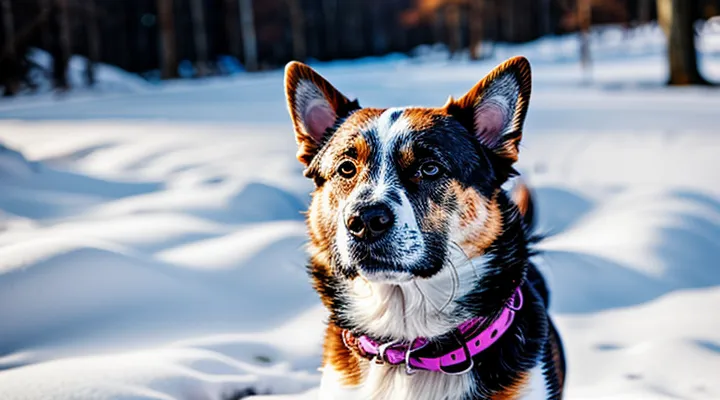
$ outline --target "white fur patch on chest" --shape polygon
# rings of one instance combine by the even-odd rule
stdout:
[[[342,382],[342,375],[330,366],[325,367],[322,378],[319,393],[319,400],[461,400],[476,391],[477,384],[469,374],[453,376],[432,372],[420,371],[410,376],[406,374],[402,366],[396,367],[369,364],[362,384],[352,387],[345,386]],[[541,363],[530,371],[530,377],[527,385],[519,391],[519,395],[516,400],[548,400],[550,394],[547,388],[547,382]]]
[[[319,400],[462,400],[473,391],[474,385],[471,375],[463,375],[453,376],[432,372],[420,371],[413,375],[407,375],[403,367],[390,367],[370,363],[366,371],[363,383],[355,387],[347,387],[342,384],[340,373],[330,367],[326,367],[324,371],[319,392]]]
[[[346,311],[348,316],[365,328],[375,337],[390,337],[399,338],[409,341],[418,337],[433,337],[446,333],[462,322],[454,314],[456,307],[455,301],[473,288],[483,272],[485,261],[483,257],[468,260],[461,251],[451,250],[450,254],[452,261],[439,272],[428,279],[414,279],[409,282],[398,284],[372,282],[359,277],[352,282],[349,291],[351,301]]]
[[[359,396],[359,387],[349,387],[343,384],[342,379],[343,377],[341,373],[336,370],[330,365],[324,365],[318,396],[318,400],[335,400],[339,399],[344,400],[362,400]]]

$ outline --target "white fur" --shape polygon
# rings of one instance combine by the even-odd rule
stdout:
[[[349,251],[349,245],[350,235],[345,225],[344,210],[345,202],[341,201],[338,208],[339,210],[336,223],[337,224],[335,245],[339,255],[343,264],[348,265],[352,262]]]
[[[348,387],[342,383],[342,374],[333,368],[332,365],[325,365],[322,369],[322,376],[318,396],[318,400],[363,400],[359,396],[359,387]]]
[[[369,363],[364,372],[362,384],[352,387],[347,386],[342,383],[342,375],[331,366],[326,366],[323,370],[318,400],[462,400],[475,390],[476,384],[469,374],[453,376],[435,372],[419,371],[414,375],[408,376],[405,371],[403,366],[393,367]],[[549,396],[546,379],[543,372],[543,365],[539,364],[530,371],[530,379],[526,387],[521,389],[519,400],[547,400]]]
[[[398,137],[411,132],[409,121],[402,115],[395,121],[391,121],[392,114],[399,112],[403,112],[407,107],[397,107],[395,108],[389,108],[380,115],[377,120],[378,136],[381,141],[381,145],[385,146],[394,143]]]
[[[396,225],[392,233],[398,255],[397,261],[402,265],[410,266],[416,264],[424,254],[425,248],[425,242],[419,227],[414,210],[404,190],[400,191],[401,202],[400,206],[395,206],[393,210],[396,217]]]
[[[407,375],[403,367],[393,367],[377,365],[369,362],[365,370],[362,384],[352,387],[343,384],[341,374],[331,366],[324,367],[318,396],[319,400],[463,400],[467,393],[471,393],[474,387],[474,383],[471,375],[464,375],[452,376],[434,372],[420,371],[413,375]]]
[[[363,386],[359,391],[362,399],[377,400],[461,400],[466,398],[467,394],[473,392],[474,382],[470,374],[453,376],[434,372],[420,371],[413,375],[407,375],[403,366],[391,367],[371,364]]]
[[[458,250],[451,250],[450,255],[453,265],[447,265],[438,273],[427,279],[416,278],[410,281],[396,284],[370,281],[362,277],[356,278],[351,284],[349,291],[351,301],[348,307],[347,314],[376,337],[392,337],[407,340],[411,340],[417,337],[433,337],[443,334],[452,329],[462,321],[460,317],[453,315],[456,305],[454,301],[472,289],[481,273],[484,263],[483,257],[470,261]]]
[[[376,124],[376,130],[379,141],[380,167],[379,179],[376,183],[376,187],[374,191],[374,197],[379,199],[383,197],[386,191],[389,187],[394,169],[392,161],[392,150],[396,141],[411,132],[409,121],[402,116],[395,121],[391,121],[392,114],[403,111],[403,108],[389,108],[378,117]]]
[[[547,400],[549,395],[547,387],[547,381],[543,372],[543,363],[541,362],[530,371],[530,381],[527,387],[523,392],[520,398],[523,400]]]

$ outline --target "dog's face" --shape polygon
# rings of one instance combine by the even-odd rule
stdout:
[[[298,158],[307,167],[305,175],[314,180],[316,187],[309,211],[308,220],[313,258],[331,268],[331,273],[343,279],[353,279],[359,275],[370,281],[396,283],[433,277],[449,265],[453,250],[460,251],[469,259],[482,255],[502,230],[501,215],[495,196],[512,171],[512,165],[516,159],[530,93],[530,68],[525,58],[514,58],[494,70],[458,101],[450,99],[442,108],[398,108],[384,109],[360,108],[357,102],[350,101],[310,68],[300,63],[290,63],[286,70],[286,88],[288,103],[299,147]]]

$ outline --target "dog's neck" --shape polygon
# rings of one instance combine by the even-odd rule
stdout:
[[[534,371],[536,364],[544,355],[546,339],[548,332],[548,323],[542,300],[527,284],[523,284],[524,305],[517,313],[511,326],[494,344],[474,357],[474,367],[469,371],[461,375],[448,375],[442,372],[418,371],[412,375],[407,375],[405,365],[394,366],[386,364],[380,365],[347,350],[344,357],[357,359],[359,363],[356,371],[343,370],[342,366],[349,364],[325,364],[326,368],[340,375],[339,381],[346,381],[347,377],[353,375],[361,377],[362,385],[357,387],[360,399],[387,400],[398,398],[422,400],[443,398],[449,400],[474,399],[486,399],[505,390],[524,379],[524,375],[531,371],[528,376],[542,375],[542,371]],[[336,337],[337,346],[344,346],[342,337]],[[334,359],[328,353],[326,360]]]
[[[339,326],[357,333],[384,340],[409,341],[419,337],[432,338],[444,335],[466,320],[479,317],[491,319],[499,315],[515,290],[523,282],[527,269],[527,261],[530,255],[526,233],[520,215],[512,207],[502,207],[508,211],[502,215],[505,230],[488,248],[485,254],[470,260],[459,247],[451,246],[445,267],[432,277],[396,284],[372,282],[359,276],[348,282],[337,282],[343,300],[330,310]],[[510,202],[505,195],[500,195],[497,199],[501,202]]]
[[[485,261],[482,257],[462,264],[456,262],[449,265],[431,278],[396,284],[371,282],[359,277],[354,279],[348,286],[349,300],[347,309],[343,310],[344,317],[352,321],[355,329],[372,337],[401,341],[408,341],[420,337],[431,338],[445,334],[472,316],[458,308],[457,300],[469,293],[475,286],[484,266]]]

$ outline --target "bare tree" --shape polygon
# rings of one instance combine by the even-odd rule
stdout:
[[[461,10],[459,5],[454,2],[449,2],[445,7],[445,17],[447,22],[447,26],[449,30],[449,42],[448,40],[450,56],[451,58],[455,53],[459,52],[462,46]]]
[[[2,22],[5,41],[4,45],[0,53],[0,68],[4,66],[8,69],[2,83],[5,89],[3,95],[8,97],[14,95],[18,92],[20,84],[18,74],[19,70],[18,65],[17,52],[15,46],[14,17],[10,0],[0,0],[0,10],[2,13]]]
[[[693,2],[686,0],[657,0],[658,19],[668,39],[667,52],[670,75],[668,85],[706,85],[710,83],[701,76],[697,66],[697,57],[694,39],[693,18]]]
[[[469,13],[468,17],[469,31],[469,48],[470,58],[473,60],[477,60],[481,58],[481,45],[483,38],[484,22],[486,21],[484,8],[485,4],[485,0],[471,0],[469,4]]]
[[[236,57],[240,57],[241,51],[241,43],[239,21],[239,13],[237,0],[225,0],[224,5],[225,3],[225,25],[228,41],[228,48],[230,54]]]
[[[98,22],[98,14],[95,2],[97,0],[86,0],[87,4],[85,11],[87,32],[88,54],[85,75],[86,73],[86,81],[88,86],[93,86],[96,82],[95,69],[95,65],[100,59],[100,36]]]
[[[240,15],[244,53],[244,61],[245,69],[249,71],[256,71],[258,68],[258,61],[257,42],[254,21],[254,13],[252,0],[239,0]]]
[[[506,0],[497,3],[502,4],[503,17],[503,21],[504,33],[505,39],[514,40],[518,29],[517,18],[517,9],[515,0]]]
[[[342,13],[339,14],[343,16],[342,24],[345,31],[343,45],[345,50],[349,52],[353,57],[361,55],[366,48],[365,38],[363,34],[364,18],[364,2],[347,1],[342,3],[344,8]]]
[[[51,27],[49,21],[45,20],[41,27],[41,42],[45,49],[49,49],[52,47],[53,37],[52,39]],[[45,13],[48,15],[50,14],[53,8],[53,0],[39,0],[41,14]]]
[[[322,0],[322,4],[325,30],[325,49],[327,54],[331,56],[335,55],[337,51],[337,35],[333,34],[335,31],[337,26],[338,4],[338,0]]]
[[[293,54],[293,58],[297,60],[303,60],[306,56],[306,52],[307,44],[305,32],[305,18],[303,10],[299,0],[286,0],[289,10],[292,36]]]
[[[445,41],[444,28],[446,24],[444,17],[444,9],[441,5],[432,11],[432,21],[433,39],[434,43],[444,43]]]
[[[197,74],[202,77],[208,73],[208,67],[207,63],[208,59],[208,50],[207,37],[205,27],[205,13],[203,0],[191,0],[190,4],[193,26],[193,33],[195,49]]]
[[[71,26],[69,0],[56,0],[56,4],[58,9],[59,45],[59,51],[54,58],[53,63],[53,75],[55,87],[62,90],[66,90],[70,88],[67,73],[68,66],[72,51],[72,47]]]
[[[541,12],[541,22],[542,32],[540,32],[544,35],[548,35],[552,32],[551,23],[552,19],[551,14],[551,0],[541,0],[540,4]]]
[[[162,59],[161,75],[162,79],[170,79],[178,77],[178,59],[177,55],[174,16],[173,7],[173,0],[157,0],[158,16],[159,27],[161,38],[161,61]]]
[[[577,10],[578,16],[577,16],[580,39],[580,58],[581,66],[588,75],[589,76],[591,68],[590,41],[590,30],[592,15],[592,9],[591,0],[577,0]]]
[[[651,17],[650,18],[651,10],[652,0],[638,0],[638,21],[641,23],[646,23],[650,21]]]

